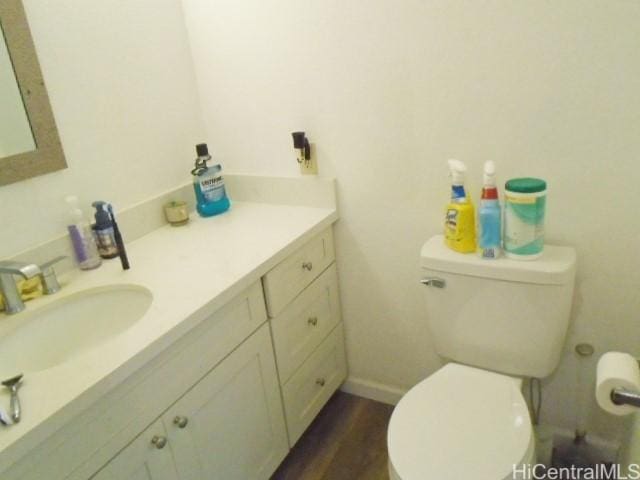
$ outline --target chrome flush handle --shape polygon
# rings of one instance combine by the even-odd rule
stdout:
[[[432,287],[441,288],[445,288],[447,282],[443,279],[435,277],[427,277],[420,280],[420,282],[424,285]]]

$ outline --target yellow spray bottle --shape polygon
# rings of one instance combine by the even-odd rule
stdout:
[[[451,200],[446,209],[445,228],[445,241],[448,247],[460,253],[470,253],[476,251],[475,214],[474,207],[466,190],[464,184],[466,169],[464,163],[458,160],[452,159],[448,161],[452,181],[451,190]]]

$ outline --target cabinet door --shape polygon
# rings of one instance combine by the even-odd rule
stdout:
[[[288,452],[286,432],[274,358],[268,325],[265,324],[169,409],[163,417],[181,480],[267,480]]]
[[[170,446],[167,441],[167,433],[162,422],[158,420],[148,428],[95,475],[91,480],[179,480]]]

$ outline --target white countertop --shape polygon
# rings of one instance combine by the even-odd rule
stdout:
[[[153,293],[153,302],[145,315],[130,328],[109,341],[58,366],[39,372],[26,372],[20,392],[23,414],[21,423],[0,430],[0,471],[4,470],[72,418],[75,412],[82,411],[251,284],[309,239],[338,219],[336,209],[289,206],[235,201],[230,211],[222,215],[204,219],[193,213],[188,225],[181,227],[164,226],[126,245],[132,269],[123,272],[118,258],[104,261],[100,268],[86,272],[76,271],[61,278],[62,290],[55,294],[27,302],[26,313],[76,292],[90,288],[118,284],[133,284],[145,287]],[[9,316],[0,313],[0,322],[18,324],[25,313]],[[0,396],[0,404],[8,408],[10,398],[4,388]]]

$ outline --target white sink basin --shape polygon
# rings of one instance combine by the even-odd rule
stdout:
[[[21,373],[36,372],[48,369],[67,361],[79,353],[84,352],[113,338],[130,327],[145,314],[152,302],[152,293],[145,288],[133,285],[116,285],[86,290],[69,295],[32,311],[16,316],[17,328],[0,337],[0,380]]]

